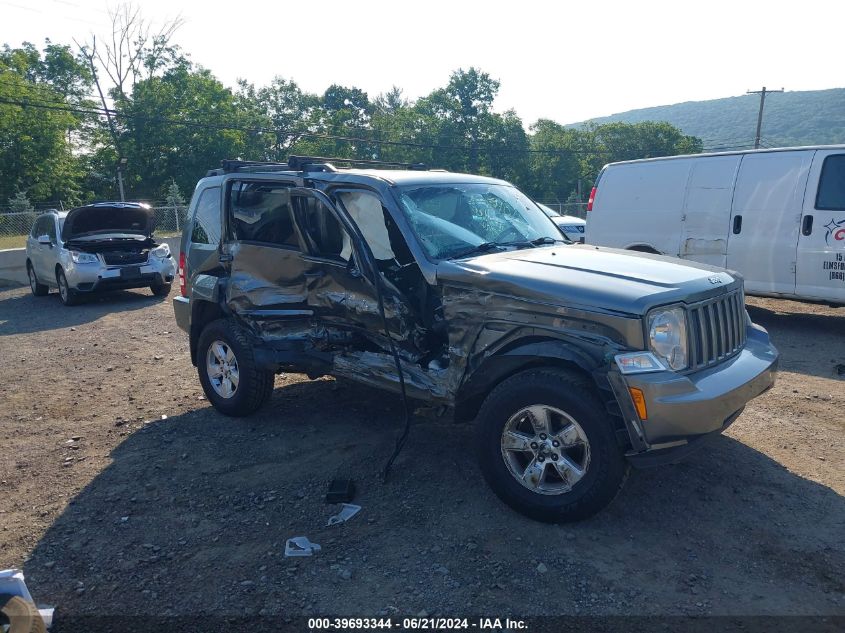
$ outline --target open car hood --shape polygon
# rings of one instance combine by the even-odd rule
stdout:
[[[140,203],[114,202],[104,202],[91,204],[73,209],[66,216],[62,230],[62,240],[66,241],[83,236],[111,233],[133,234],[147,237],[151,236],[155,227],[155,215],[153,211],[148,205]]]

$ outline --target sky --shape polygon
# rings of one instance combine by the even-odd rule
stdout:
[[[740,95],[765,86],[790,91],[845,87],[841,32],[845,16],[843,0],[756,1],[744,0],[661,0],[556,2],[552,1],[376,0],[299,2],[254,0],[230,3],[188,0],[144,0],[140,8],[145,19],[158,25],[179,16],[184,22],[174,39],[194,60],[230,87],[240,78],[261,86],[278,76],[294,80],[306,91],[321,93],[331,84],[357,86],[373,97],[397,85],[413,100],[447,84],[451,72],[476,66],[501,82],[495,110],[514,109],[527,127],[540,117],[570,123],[643,107]],[[46,38],[67,45],[96,33],[101,40],[111,32],[109,13],[119,3],[102,0],[0,0],[0,42],[15,47],[25,40],[41,46]]]

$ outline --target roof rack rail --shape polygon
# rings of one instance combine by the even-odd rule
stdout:
[[[207,170],[206,177],[215,176],[242,171],[286,171],[291,169],[286,163],[274,162],[248,161],[233,159],[225,159],[221,161],[221,168]]]
[[[287,165],[289,169],[300,171],[337,171],[332,163],[340,163],[350,165],[385,166],[390,167],[399,167],[414,170],[426,170],[426,166],[422,163],[411,163],[392,161],[383,161],[367,159],[352,159],[332,157],[306,156],[297,156],[293,155],[288,157]],[[305,169],[306,166],[312,169]]]

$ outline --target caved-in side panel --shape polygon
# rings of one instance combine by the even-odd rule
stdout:
[[[298,252],[275,247],[238,243],[233,243],[230,248],[233,261],[227,288],[227,301],[230,307],[239,311],[268,310],[304,310],[307,296],[306,280],[301,258]]]
[[[509,345],[544,339],[554,339],[579,351],[583,358],[578,364],[598,366],[606,362],[609,356],[626,347],[624,334],[601,315],[563,307],[548,306],[466,288],[448,287],[444,289],[443,302],[444,314],[449,326],[449,390],[456,393],[471,374],[489,357],[507,351]],[[615,322],[624,324],[624,330],[641,328],[639,320],[614,317]],[[535,350],[537,355],[561,356],[551,343],[547,350],[539,348]]]

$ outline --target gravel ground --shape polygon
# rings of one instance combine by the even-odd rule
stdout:
[[[386,485],[378,477],[402,424],[399,398],[329,378],[312,381],[301,375],[278,376],[271,404],[251,419],[234,420],[215,413],[205,401],[188,355],[186,336],[176,328],[170,303],[142,291],[117,292],[74,308],[63,308],[55,294],[39,300],[26,289],[0,290],[0,358],[7,373],[0,406],[3,457],[0,464],[0,568],[21,566],[38,601],[57,605],[57,620],[82,614],[274,616],[281,622],[302,615],[628,615],[845,615],[845,443],[845,379],[835,368],[845,362],[845,310],[777,300],[749,298],[751,317],[769,329],[784,358],[777,387],[753,402],[726,434],[681,464],[633,473],[625,490],[607,510],[586,522],[564,526],[537,524],[507,509],[486,487],[473,459],[472,428],[424,413],[416,417],[409,440]],[[336,508],[323,502],[328,483],[335,475],[354,478],[362,511],[344,526],[325,526]],[[305,535],[323,548],[312,558],[284,558],[285,539]]]

